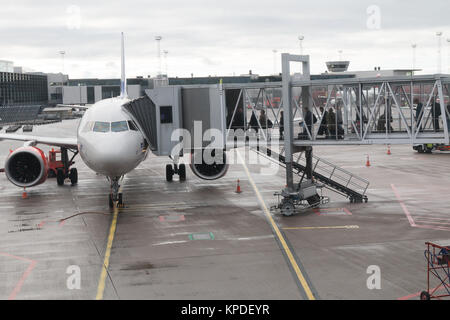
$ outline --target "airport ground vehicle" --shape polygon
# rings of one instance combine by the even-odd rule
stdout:
[[[413,146],[413,149],[419,152],[420,153],[430,153],[433,151],[450,151],[450,147],[449,145],[439,144],[426,144],[422,145],[419,145]]]
[[[69,178],[72,185],[77,184],[78,180],[78,173],[76,168],[69,168],[75,163],[73,160],[78,153],[79,152],[75,152],[72,158],[69,161],[68,154],[68,150],[65,148],[61,148],[61,150],[53,150],[49,151],[48,164],[49,168],[48,173],[48,177],[56,177],[58,185],[63,185],[65,178]],[[60,153],[60,158],[58,161],[57,156]]]

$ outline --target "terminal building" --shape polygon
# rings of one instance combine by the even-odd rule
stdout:
[[[0,61],[0,123],[8,123],[16,121],[32,120],[36,118],[42,107],[48,103],[48,87],[46,75],[22,73],[13,71],[20,71],[19,69],[15,69],[12,62],[6,61]]]
[[[14,66],[13,62],[0,59],[0,123],[9,122],[15,119],[33,119],[44,107],[62,105],[90,105],[102,100],[120,95],[120,79],[100,79],[96,78],[82,79],[70,79],[68,75],[60,73],[27,72],[22,67]],[[136,99],[145,95],[145,90],[167,86],[210,85],[222,83],[227,84],[252,84],[281,82],[281,74],[265,76],[256,74],[249,70],[248,74],[220,77],[222,76],[190,77],[168,77],[164,75],[131,78],[127,79],[127,89],[130,99]],[[310,80],[318,80],[368,78],[412,75],[416,70],[382,70],[378,67],[370,71],[348,71],[350,61],[331,61],[326,63],[327,69],[324,73],[310,76]],[[279,106],[281,99],[281,90],[276,89],[272,92],[270,104],[275,107]],[[294,74],[293,79],[300,81],[302,74]],[[250,96],[250,102],[258,97]]]

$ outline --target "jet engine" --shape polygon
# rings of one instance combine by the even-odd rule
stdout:
[[[5,167],[5,173],[9,181],[20,187],[30,187],[38,185],[42,183],[47,179],[48,169],[48,161],[43,151],[38,148],[29,146],[27,147],[22,147],[15,150],[11,153],[6,160]]]
[[[198,150],[191,153],[191,163],[190,165],[191,169],[196,176],[204,180],[216,180],[222,178],[226,173],[228,169],[228,165],[226,161],[226,152],[222,150],[216,152],[222,152],[222,157],[215,158],[216,150]]]

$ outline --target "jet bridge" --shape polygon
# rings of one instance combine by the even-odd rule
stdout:
[[[264,145],[270,153],[278,154],[279,163],[286,168],[287,189],[283,192],[287,204],[293,195],[301,193],[302,183],[294,183],[294,175],[299,172],[308,172],[307,180],[318,180],[356,202],[367,201],[365,179],[355,179],[363,182],[364,192],[359,192],[346,183],[337,181],[334,174],[327,176],[314,172],[312,147],[317,146],[336,145],[409,144],[414,145],[437,144],[449,144],[450,109],[449,105],[450,87],[450,76],[441,74],[419,76],[329,79],[311,80],[309,68],[309,56],[282,54],[282,82],[236,83],[161,87],[146,91],[146,97],[130,102],[126,107],[144,133],[154,153],[158,155],[171,155],[176,145],[181,145],[180,153],[204,148],[214,141],[224,150],[244,146],[259,148]],[[305,166],[293,160],[295,154],[305,151]],[[292,76],[290,63],[302,66],[294,71],[302,71]],[[211,128],[220,132],[220,137],[211,133]],[[341,171],[330,162],[326,162],[335,171]],[[276,152],[277,145],[283,152]],[[325,163],[321,158],[320,163]]]
[[[225,136],[214,135],[214,130],[221,133],[225,131],[225,115],[224,100],[222,96],[223,90],[219,84],[211,86],[174,86],[160,87],[144,91],[147,94],[143,97],[129,102],[124,107],[143,133],[153,153],[159,156],[171,156],[174,149],[181,143],[181,151],[187,151],[204,148],[214,142],[216,146],[225,149]],[[200,137],[199,142],[194,138]]]

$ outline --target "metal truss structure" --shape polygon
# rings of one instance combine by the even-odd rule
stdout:
[[[237,147],[236,140],[245,137],[245,144],[252,146],[256,141],[257,145],[264,143],[273,145],[279,142],[284,149],[286,169],[286,180],[289,190],[295,190],[293,179],[293,154],[318,145],[367,145],[380,144],[384,145],[405,144],[417,145],[428,144],[449,144],[450,110],[450,76],[443,75],[361,78],[346,78],[315,80],[310,79],[309,56],[282,54],[282,83],[223,84],[222,91],[233,90],[239,91],[232,113],[228,108],[229,115],[227,123],[227,147]],[[291,75],[291,63],[302,63],[302,70],[300,74]],[[243,107],[247,111],[241,116],[237,115]],[[278,128],[280,139],[276,139],[277,133]],[[273,97],[280,97],[279,102]]]
[[[390,77],[363,79],[301,80],[289,80],[290,109],[292,113],[291,125],[293,129],[292,142],[296,146],[333,145],[412,144],[449,144],[450,108],[449,104],[450,88],[450,78],[443,75],[431,75],[429,76]],[[271,129],[266,123],[261,123],[259,116],[256,116],[257,126],[261,142],[272,138],[271,131],[289,124],[280,124],[280,113],[285,110],[284,95],[279,103],[274,103],[273,97],[279,95],[284,90],[282,83],[264,83],[260,84],[244,84],[224,85],[224,90],[239,89],[240,91],[231,119],[227,125],[228,141],[237,127],[233,124],[240,101],[244,100],[244,105],[250,113],[258,114],[263,110],[272,125]],[[250,118],[247,112],[239,129],[243,129],[247,137],[254,137],[248,123]]]

